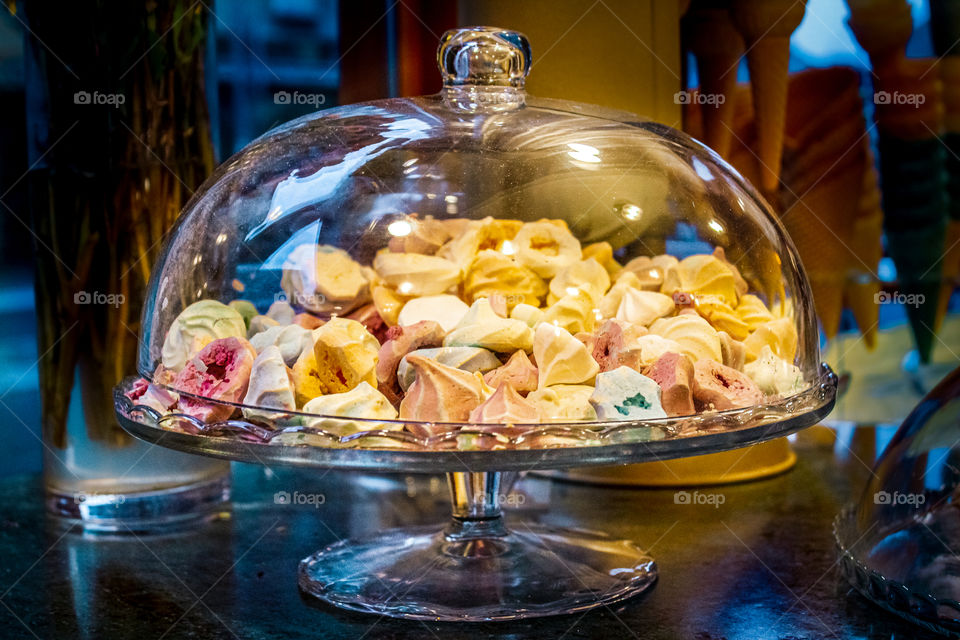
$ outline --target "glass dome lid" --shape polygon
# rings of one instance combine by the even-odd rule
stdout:
[[[843,572],[855,588],[872,601],[923,626],[954,637],[960,633],[960,564],[956,552],[960,539],[960,403],[960,371],[958,367],[942,381],[908,415],[879,458],[858,501],[846,507],[835,521],[835,534],[840,553]]]
[[[163,412],[178,410],[204,423],[241,416],[271,427],[305,423],[305,414],[420,423],[526,423],[662,419],[780,405],[823,384],[810,290],[795,248],[770,209],[738,173],[705,146],[672,128],[622,112],[571,102],[531,98],[523,91],[532,56],[524,35],[480,26],[445,33],[437,54],[445,85],[438,95],[381,100],[329,109],[294,120],[261,136],[220,166],[187,204],[155,268],[143,313],[139,371],[144,383],[130,395]],[[283,423],[264,407],[288,412]]]

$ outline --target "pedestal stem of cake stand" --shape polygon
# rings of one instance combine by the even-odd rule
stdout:
[[[496,543],[496,538],[504,538],[507,534],[500,507],[501,487],[501,474],[497,472],[456,472],[447,474],[452,504],[452,518],[444,532],[447,542],[454,546],[445,551],[459,555],[480,556],[500,554],[503,550],[503,545]]]

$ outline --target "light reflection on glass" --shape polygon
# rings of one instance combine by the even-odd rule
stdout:
[[[387,230],[392,236],[399,237],[403,237],[409,235],[412,230],[412,226],[407,220],[398,220],[389,224]]]
[[[624,218],[628,220],[635,221],[639,219],[642,214],[642,210],[639,206],[632,204],[626,204],[621,207],[621,211]]]
[[[568,147],[573,150],[567,152],[570,157],[577,161],[591,163],[597,163],[601,162],[598,150],[592,146],[579,143],[568,143]]]

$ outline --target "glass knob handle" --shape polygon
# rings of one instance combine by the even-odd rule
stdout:
[[[449,30],[442,36],[438,50],[438,63],[446,87],[469,85],[522,88],[532,62],[530,45],[526,36],[518,32],[492,27],[481,26]]]

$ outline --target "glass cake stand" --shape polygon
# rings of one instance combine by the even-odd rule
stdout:
[[[742,409],[647,421],[520,425],[427,425],[429,436],[415,437],[424,429],[390,430],[381,427],[341,437],[322,430],[298,426],[274,431],[241,419],[206,425],[182,414],[160,415],[151,408],[133,404],[124,394],[135,379],[127,379],[115,389],[116,414],[123,428],[142,440],[180,451],[242,462],[385,472],[446,472],[452,498],[452,517],[446,527],[413,527],[396,529],[334,543],[302,560],[299,570],[300,589],[336,607],[406,619],[457,621],[497,621],[580,612],[618,602],[651,588],[658,576],[655,560],[631,541],[614,539],[600,532],[525,524],[512,530],[505,525],[500,506],[502,472],[649,462],[729,450],[784,436],[821,421],[834,406],[837,378],[825,364],[808,389],[779,402]],[[312,438],[311,444],[277,444],[297,434]]]

